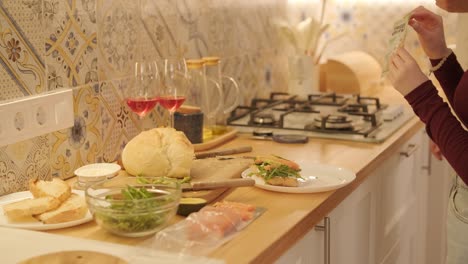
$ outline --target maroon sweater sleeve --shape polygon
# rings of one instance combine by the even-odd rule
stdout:
[[[451,53],[440,69],[434,72],[434,73],[442,88],[443,89],[449,103],[453,108],[455,112],[461,121],[466,125],[468,125],[468,109],[467,105],[468,95],[468,72],[464,72],[456,57],[455,53]],[[431,60],[431,64],[434,66],[438,64],[441,60]]]
[[[436,89],[431,81],[426,81],[407,95],[405,97],[412,107],[417,116],[426,124],[426,129],[430,137],[439,147],[443,155],[464,182],[468,184],[468,132],[464,130],[461,125],[451,112],[450,108],[442,99],[438,94]]]

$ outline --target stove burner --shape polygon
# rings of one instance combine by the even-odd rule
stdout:
[[[254,124],[263,125],[273,125],[275,122],[274,118],[272,114],[264,114],[260,113],[254,116],[252,121]]]
[[[325,116],[321,116],[314,118],[314,122],[313,124],[316,127],[322,129],[343,130],[352,130],[353,128],[352,120],[347,117],[348,116],[340,115],[329,115]],[[310,124],[305,127],[307,130],[307,126],[313,125]]]
[[[348,104],[341,107],[337,110],[340,112],[349,113],[368,113],[368,106],[363,104]]]
[[[273,110],[286,112],[288,111],[292,112],[311,113],[319,113],[313,106],[307,103],[300,102],[294,101],[290,101],[289,103],[281,105],[277,107],[274,107]]]

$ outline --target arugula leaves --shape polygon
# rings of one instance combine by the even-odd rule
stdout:
[[[112,205],[106,210],[100,210],[96,211],[96,219],[102,222],[103,226],[113,231],[122,233],[137,232],[152,230],[164,224],[169,214],[176,209],[176,206],[167,206],[176,201],[171,197],[166,197],[162,199],[156,199],[157,194],[150,192],[144,187],[136,187],[128,186],[124,189],[122,189],[120,195],[110,195],[106,196],[106,200]]]
[[[254,165],[258,168],[258,172],[252,172],[251,175],[256,175],[260,176],[266,180],[268,180],[275,177],[285,177],[302,178],[299,172],[299,171],[293,169],[286,165],[278,163],[265,161],[264,162]]]

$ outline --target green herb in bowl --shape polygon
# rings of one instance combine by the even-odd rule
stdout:
[[[120,235],[134,237],[149,235],[156,232],[165,226],[170,219],[174,216],[177,209],[181,193],[179,183],[169,181],[163,184],[143,183],[138,183],[136,177],[128,180],[133,181],[122,186],[118,184],[115,186],[106,186],[106,182],[94,185],[88,188],[86,193],[88,204],[95,217],[97,223],[105,229],[113,233]]]

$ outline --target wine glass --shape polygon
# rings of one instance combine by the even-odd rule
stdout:
[[[135,65],[134,81],[132,86],[126,91],[125,99],[128,106],[131,110],[138,115],[139,119],[143,119],[147,114],[148,112],[152,111],[158,102],[157,92],[157,88],[159,80],[159,74],[157,65],[155,61],[144,61],[140,62],[136,62]]]
[[[174,114],[177,109],[183,104],[186,98],[186,92],[188,84],[188,74],[185,59],[171,58],[164,60],[164,68],[162,76],[162,85],[160,94],[158,98],[158,101],[160,105],[169,111],[170,117],[170,127],[174,127]]]

